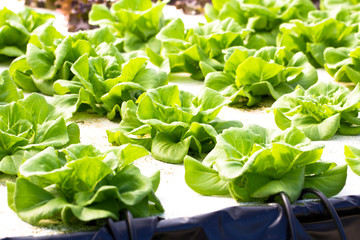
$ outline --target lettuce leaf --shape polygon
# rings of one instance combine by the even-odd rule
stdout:
[[[357,45],[357,41],[354,34],[358,31],[357,25],[349,25],[333,18],[326,18],[318,22],[312,22],[308,23],[300,20],[293,20],[289,23],[282,24],[280,27],[281,35],[278,39],[278,44],[295,53],[301,51],[306,55],[310,63],[316,68],[323,67],[325,63],[324,54],[325,49],[329,47],[339,48],[340,47],[353,47]]]
[[[327,168],[323,168],[324,163],[320,159],[324,145],[312,144],[302,131],[293,126],[280,134],[256,125],[250,125],[243,128],[231,128],[223,131],[223,133],[217,136],[217,143],[215,147],[201,163],[187,156],[184,161],[185,171],[185,180],[189,187],[200,194],[209,195],[230,195],[238,201],[265,201],[272,196],[280,192],[285,192],[289,197],[291,201],[295,201],[303,188],[310,186],[322,191],[329,197],[339,192],[345,184],[346,176],[346,166],[338,167],[334,164]]]
[[[307,17],[309,12],[316,9],[312,2],[307,0],[305,1],[298,0],[286,1],[277,1],[273,0],[269,1],[261,1],[257,0],[245,1],[227,0],[229,1],[217,1],[218,3],[211,5],[206,3],[205,10],[205,16],[208,22],[219,20],[223,20],[229,17],[233,19],[243,28],[254,30],[252,34],[250,34],[246,40],[249,47],[257,49],[267,46],[276,46],[275,38],[279,31],[279,25],[292,19],[298,19],[305,20]]]
[[[62,35],[52,26],[47,26],[40,34],[31,36],[26,56],[17,58],[10,66],[10,73],[17,85],[27,91],[38,91],[50,95],[61,95],[55,97],[54,104],[68,114],[78,111],[90,110],[99,114],[107,114],[108,118],[112,119],[116,117],[122,102],[131,99],[135,101],[140,94],[149,89],[167,84],[167,74],[147,67],[147,59],[139,56],[136,52],[128,56],[122,55],[116,46],[116,38],[108,28],[103,28],[74,34],[66,37]]]
[[[344,151],[345,155],[345,159],[352,171],[358,175],[360,175],[360,151],[357,147],[345,145],[345,149]]]
[[[48,147],[62,148],[74,143],[80,142],[79,135],[79,129],[76,123],[67,123],[62,115],[58,112],[54,106],[46,102],[44,97],[34,93],[27,97],[4,105],[0,105],[0,171],[8,174],[17,175],[19,166],[24,161],[36,153]]]
[[[233,46],[240,46],[244,45],[243,39],[248,35],[251,30],[243,29],[232,18],[228,18],[221,21],[216,21],[197,27],[185,30],[184,24],[181,19],[177,19],[173,20],[163,27],[156,37],[162,44],[161,52],[157,53],[152,53],[153,57],[149,57],[152,62],[160,67],[169,67],[168,72],[187,72],[192,74],[191,77],[195,79],[203,79],[206,74],[210,71],[220,70],[223,68],[224,58],[223,50]],[[169,66],[165,65],[168,61]]]
[[[14,60],[10,67],[10,73],[17,85],[27,91],[39,91],[48,95],[55,95],[54,82],[58,80],[77,80],[74,74],[71,70],[72,65],[84,54],[91,56],[113,56],[120,62],[124,61],[120,53],[114,45],[115,38],[107,28],[92,30],[93,31],[82,32],[66,37],[61,34],[52,26],[47,26],[41,32],[32,35],[29,41],[26,56],[20,57]]]
[[[223,72],[212,72],[207,75],[205,81],[205,86],[220,92],[225,96],[230,98],[233,103],[243,103],[248,106],[252,106],[257,104],[261,101],[261,97],[265,95],[269,95],[276,99],[287,93],[292,92],[298,84],[307,89],[317,81],[317,74],[315,69],[308,62],[304,54],[300,53],[293,54],[283,48],[271,47],[265,47],[257,51],[249,50],[240,46],[239,48],[228,49],[227,60],[225,64]]]
[[[0,75],[0,105],[8,103],[19,100],[19,99],[23,98],[23,94],[21,90],[17,88],[17,87],[15,83],[11,77],[8,70],[4,70]]]
[[[113,56],[103,56],[91,57],[87,54],[83,54],[71,67],[71,71],[75,77],[73,81],[57,80],[54,84],[54,88],[57,94],[60,94],[64,96],[56,96],[56,105],[69,110],[68,112],[82,111],[89,108],[93,111],[99,114],[107,113],[108,119],[113,119],[118,115],[122,102],[130,100],[136,101],[139,96],[144,92],[150,89],[158,87],[167,84],[167,75],[163,72],[159,72],[151,68],[147,67],[147,59],[142,57],[135,57],[124,63]],[[68,94],[72,94],[71,104],[68,100]]]
[[[280,98],[273,104],[272,108],[274,112],[275,122],[280,129],[285,129],[291,126],[295,126],[303,130],[308,137],[313,140],[324,140],[330,138],[336,133],[347,135],[355,135],[360,133],[360,122],[358,118],[359,106],[359,99],[360,89],[358,84],[351,93],[346,87],[330,82],[319,82],[306,90],[299,86],[293,93],[285,95]]]
[[[8,192],[8,197],[12,209],[22,220],[36,226],[42,220],[60,220],[67,224],[103,219],[110,217],[115,220],[119,220],[119,211],[123,209],[129,209],[135,217],[145,217],[150,215],[155,208],[157,212],[164,212],[160,201],[153,197],[157,187],[155,183],[159,181],[159,171],[151,177],[143,176],[138,168],[132,164],[133,161],[149,154],[147,150],[139,146],[129,144],[114,148],[106,152],[102,152],[89,145],[74,144],[62,150],[56,150],[52,148],[48,148],[29,158],[19,169],[19,176],[15,183],[8,183],[8,188],[13,190]]]
[[[333,76],[336,81],[343,82],[352,82],[356,84],[359,82],[360,70],[360,63],[358,59],[360,52],[360,47],[356,47],[355,49],[342,47],[336,48],[329,47],[325,50],[324,54],[325,60],[325,64],[324,66],[326,71],[332,76]]]
[[[215,137],[225,129],[233,126],[242,127],[241,123],[237,121],[222,121],[216,118],[222,107],[228,103],[225,98],[215,91],[205,87],[196,98],[191,93],[179,90],[176,85],[169,85],[145,92],[138,98],[138,106],[132,101],[124,102],[121,108],[121,114],[122,120],[116,129],[107,131],[109,142],[115,144],[134,143],[142,145],[152,151],[152,156],[158,160],[173,163],[181,163],[187,154],[192,154],[196,156],[209,152],[215,145]]]
[[[357,25],[358,22],[360,17],[360,13],[357,11],[353,11],[353,10],[342,7],[338,7],[330,10],[318,10],[309,12],[308,19],[309,22],[315,22],[313,23],[319,22],[326,19],[331,18],[344,23],[349,26],[349,25],[353,26]]]
[[[109,10],[105,5],[99,4],[94,4],[89,14],[89,23],[93,25],[100,25],[100,27],[108,27],[117,37],[121,38],[121,50],[128,52],[136,50],[145,50],[147,46],[152,49],[160,49],[160,44],[155,38],[155,36],[165,24],[165,23],[162,11],[167,2],[162,2],[160,1],[153,5],[150,0],[139,1],[124,0],[113,3]]]
[[[274,27],[280,19],[283,22],[293,19],[306,19],[309,11],[315,10],[315,7],[311,1],[286,1],[286,2],[271,0],[273,1],[260,1],[256,0],[246,1],[241,1],[230,0],[226,1],[216,1],[222,3],[210,5],[209,3],[205,7],[205,16],[209,22],[218,19],[223,19],[230,16],[237,21],[240,25],[257,30],[267,30]]]

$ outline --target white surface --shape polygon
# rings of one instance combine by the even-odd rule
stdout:
[[[0,8],[1,10],[4,6],[5,7],[14,12],[17,12],[24,8],[24,0],[0,0]]]
[[[168,5],[164,8],[163,12],[165,19],[173,19],[180,18],[183,20],[185,28],[186,29],[197,27],[199,23],[206,23],[206,19],[203,16],[199,15],[185,15],[185,18],[182,10],[177,9],[175,8],[177,7]]]

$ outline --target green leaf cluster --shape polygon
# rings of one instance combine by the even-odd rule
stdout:
[[[11,77],[8,70],[4,70],[0,75],[0,106],[4,104],[19,100],[19,99],[23,98],[23,94],[21,90],[17,88],[16,84],[15,83]]]
[[[358,33],[356,33],[354,42],[355,46],[349,47],[338,47],[334,46],[326,47],[323,54],[324,60],[324,67],[327,72],[337,81],[344,82],[352,82],[356,84],[358,81],[358,79],[360,68],[358,61],[359,55],[359,50],[355,43],[358,39]],[[309,13],[309,18],[308,20],[315,23],[323,21],[330,18],[356,28],[360,19],[360,11],[356,11],[355,9],[351,9],[344,6],[339,7],[340,2],[338,2],[337,7],[329,10],[325,10],[313,11]]]
[[[351,93],[346,87],[330,82],[319,82],[306,90],[299,86],[293,93],[284,95],[275,102],[272,107],[274,114],[276,123],[279,128],[284,130],[292,126],[302,129],[306,135],[312,140],[324,140],[330,138],[336,133],[347,135],[355,135],[360,133],[360,120],[358,117],[360,105],[360,84],[356,85],[355,89]]]
[[[247,49],[243,47],[237,47],[227,50],[228,54],[226,56],[227,60],[222,72],[216,71],[208,73],[205,79],[205,86],[220,92],[225,96],[230,98],[232,103],[237,103],[239,102],[248,106],[253,106],[259,103],[263,96],[269,95],[276,99],[287,93],[293,92],[297,85],[307,88],[314,84],[317,80],[317,72],[309,63],[305,55],[300,52],[295,55],[283,48],[271,47],[264,47],[257,51]]]
[[[185,72],[190,73],[192,78],[197,79],[203,79],[208,71],[222,70],[224,63],[224,55],[223,50],[235,46],[243,46],[245,37],[252,31],[247,29],[243,29],[237,22],[229,17],[221,21],[219,20],[186,30],[184,24],[181,19],[175,19],[170,22],[157,34],[156,38],[161,41],[162,47],[159,54],[148,49],[147,52],[152,62],[157,65],[163,68],[167,68],[169,72]]]
[[[19,176],[15,183],[7,181],[8,197],[8,206],[24,221],[34,225],[43,220],[61,220],[67,224],[110,218],[119,220],[119,212],[123,209],[128,209],[136,217],[144,217],[149,216],[150,212],[163,211],[162,205],[154,193],[159,185],[160,177],[160,172],[156,172],[152,177],[143,176],[140,171],[132,162],[141,157],[148,155],[148,151],[142,147],[129,144],[118,147],[104,153],[90,145],[74,144],[64,149],[58,151],[53,148],[47,148],[27,160],[19,169]]]
[[[280,25],[280,33],[277,39],[277,45],[282,46],[295,53],[301,51],[308,57],[310,63],[317,68],[323,68],[338,81],[349,81],[358,82],[356,79],[359,74],[357,59],[357,48],[359,45],[359,32],[358,23],[360,19],[360,5],[355,1],[336,1],[331,0],[327,1],[322,1],[320,6],[322,10],[309,11],[307,19],[297,20],[293,20],[288,23]]]
[[[72,65],[71,70],[74,74],[74,79],[71,81],[57,80],[54,84],[54,88],[57,94],[67,94],[61,97],[55,97],[58,106],[62,106],[65,110],[68,105],[70,108],[70,112],[74,112],[78,110],[83,110],[89,108],[100,114],[107,113],[108,119],[114,119],[120,111],[120,107],[123,102],[130,100],[136,101],[139,96],[146,91],[167,84],[167,74],[147,67],[147,58],[141,56],[132,58],[122,64],[114,56],[108,56],[90,57],[85,53]]]
[[[332,76],[333,76],[336,81],[343,82],[352,82],[356,84],[359,82],[360,72],[360,63],[359,59],[360,55],[360,47],[352,48],[341,47],[339,48],[333,48],[329,47],[324,51],[325,62],[326,62],[324,66],[327,72]]]
[[[227,60],[225,56],[226,49],[233,47],[244,46],[250,49],[259,49],[263,47],[276,44],[275,40],[278,33],[280,24],[288,19],[297,18],[303,19],[307,12],[315,9],[313,4],[309,1],[291,1],[289,5],[283,3],[279,5],[279,1],[268,1],[264,2],[258,1],[223,1],[206,6],[206,12],[210,12],[213,18],[207,17],[209,23],[193,28],[186,30],[183,22],[179,19],[175,19],[161,29],[156,38],[160,40],[162,44],[160,55],[153,51],[146,49],[150,59],[154,64],[164,68],[169,68],[168,72],[186,72],[190,73],[192,78],[197,79],[202,79],[210,72],[222,70]],[[293,10],[297,8],[301,9],[301,13]]]
[[[342,7],[338,7],[333,9],[327,10],[321,10],[313,11],[309,12],[307,21],[316,23],[327,19],[332,18],[336,20],[344,23],[349,26],[354,26],[358,24],[360,16],[360,12],[349,9]]]
[[[38,91],[52,96],[55,92],[53,85],[56,80],[61,79],[68,80],[72,79],[74,75],[70,70],[72,65],[82,54],[97,55],[94,49],[97,45],[104,41],[111,42],[115,39],[107,29],[96,30],[92,32],[80,33],[73,36],[64,36],[60,33],[52,26],[48,26],[40,32],[32,35],[29,41],[26,54],[14,60],[10,67],[10,73],[17,85],[26,91],[33,92]],[[88,35],[88,39],[84,39],[84,35]]]
[[[281,35],[278,39],[278,45],[283,46],[290,51],[294,52],[303,52],[307,57],[310,63],[317,68],[324,67],[325,62],[324,55],[324,51],[329,47],[339,48],[340,47],[350,47],[352,48],[358,45],[358,41],[355,36],[358,31],[358,26],[353,24],[349,25],[340,20],[333,18],[325,18],[320,21],[312,21],[308,22],[299,20],[293,20],[289,23],[285,23],[280,26]]]
[[[349,166],[352,170],[355,173],[360,176],[360,149],[352,146],[345,145],[344,150],[345,155],[345,159]]]
[[[139,95],[148,89],[157,87],[167,83],[167,74],[147,67],[147,58],[136,52],[129,54],[121,54],[117,47],[117,41],[114,35],[106,28],[83,32],[66,37],[62,35],[52,26],[48,26],[41,33],[32,35],[28,45],[28,49],[25,55],[14,60],[10,67],[10,73],[17,85],[26,91],[38,91],[50,95],[58,94],[64,96],[56,96],[54,103],[69,113],[90,109],[99,114],[108,113],[108,118],[113,119],[116,115],[122,102],[132,99],[136,100]]]
[[[254,32],[247,41],[252,45],[252,48],[258,49],[265,46],[274,46],[276,43],[276,36],[279,31],[279,25],[292,19],[299,19],[303,20],[307,18],[308,12],[316,9],[312,2],[308,0],[302,0],[280,1],[272,0],[268,1],[260,0],[225,0],[227,1],[218,0],[212,1],[212,5],[208,4],[205,7],[205,16],[208,22],[216,20],[223,20],[228,17],[230,17],[236,21],[241,27],[254,30]]]
[[[181,163],[187,154],[199,155],[203,153],[207,153],[215,146],[216,140],[216,136],[224,130],[233,126],[240,127],[243,125],[238,121],[225,121],[215,118],[222,107],[229,102],[217,92],[208,88],[204,88],[196,97],[188,92],[182,91],[175,85],[169,85],[148,91],[139,97],[137,106],[132,100],[123,103],[121,109],[121,114],[122,120],[117,129],[107,131],[109,142],[115,144],[134,143],[144,146],[151,151],[152,155],[155,159],[171,163]]]
[[[338,194],[345,184],[347,173],[347,166],[338,166],[334,163],[328,163],[320,160],[323,149],[322,145],[312,143],[299,129],[292,127],[279,134],[256,125],[250,125],[243,128],[232,128],[225,130],[222,134],[217,136],[217,143],[215,147],[207,156],[202,163],[187,156],[184,161],[185,171],[185,180],[188,186],[198,193],[204,195],[230,195],[238,201],[266,201],[272,196],[282,192],[288,195],[291,201],[295,201],[303,188],[311,187],[319,190],[329,197]]]
[[[21,99],[4,105],[0,105],[0,172],[8,174],[17,175],[19,167],[24,161],[36,153],[49,147],[62,148],[74,143],[80,142],[79,135],[79,129],[76,123],[67,124],[65,120],[55,107],[47,102],[43,96],[34,93],[24,99]]]
[[[31,33],[41,31],[41,27],[45,25],[49,25],[52,23],[54,16],[50,14],[43,13],[39,13],[29,8],[25,8],[17,14],[4,7],[4,8],[0,10],[0,60],[6,59],[8,57],[17,57],[25,54],[27,44],[30,38]]]
[[[147,46],[152,49],[160,49],[160,44],[158,40],[156,40],[155,36],[165,24],[165,23],[162,11],[167,2],[166,1],[162,2],[160,1],[153,5],[151,0],[120,0],[113,4],[109,10],[105,5],[99,4],[93,5],[89,15],[89,23],[93,25],[100,25],[100,27],[108,27],[115,35],[121,39],[121,50],[128,52],[136,50],[145,50]]]

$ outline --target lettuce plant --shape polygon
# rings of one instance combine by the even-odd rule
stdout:
[[[12,78],[11,78],[8,70],[4,70],[0,75],[0,106],[4,104],[19,100],[19,99],[23,98],[23,94],[21,90],[17,88],[16,84],[15,83]]]
[[[345,159],[349,166],[352,170],[355,173],[360,176],[360,149],[352,146],[349,146],[345,145],[344,150],[345,148],[344,154],[345,152]]]
[[[340,47],[330,46],[325,49],[323,54],[324,60],[324,67],[327,72],[337,81],[346,82],[353,82],[356,84],[358,81],[360,67],[359,66],[359,47],[356,47],[358,40],[358,34],[355,34],[354,46],[346,47],[348,46]],[[347,25],[347,26],[351,26],[357,29],[357,26],[360,19],[360,12],[340,7],[330,10],[317,11],[313,11],[309,13],[309,21],[316,23],[326,20],[330,18],[334,19]]]
[[[52,23],[54,16],[50,14],[42,13],[38,13],[28,8],[26,8],[17,14],[4,7],[4,8],[0,10],[0,58],[11,57],[17,57],[25,54],[27,44],[30,38],[32,32],[40,31],[39,28],[44,25],[48,25]]]
[[[223,20],[229,17],[233,18],[241,27],[254,30],[254,33],[250,35],[248,41],[252,48],[258,49],[265,46],[275,45],[276,36],[279,31],[279,25],[292,19],[299,19],[304,20],[307,18],[308,12],[316,9],[312,2],[308,0],[302,0],[280,1],[272,0],[268,1],[260,0],[213,0],[212,5],[208,4],[205,7],[205,16],[208,22],[216,20]]]
[[[248,106],[253,106],[259,103],[263,95],[269,95],[276,99],[285,94],[293,91],[298,84],[307,89],[317,81],[317,75],[316,71],[309,63],[305,55],[301,53],[292,54],[284,48],[270,47],[265,47],[257,51],[238,47],[232,49],[226,57],[227,59],[224,67],[224,71],[220,72],[211,72],[207,74],[205,81],[205,86],[220,92],[225,96],[230,98],[233,103],[243,102]]]
[[[127,55],[122,55],[116,46],[116,37],[106,28],[90,31],[82,32],[66,37],[57,32],[54,27],[48,26],[41,34],[32,36],[29,42],[26,55],[15,60],[10,67],[10,73],[18,85],[26,91],[39,91],[46,94],[52,95],[56,94],[65,96],[57,96],[55,100],[57,106],[68,110],[67,112],[72,112],[90,109],[99,114],[107,113],[110,120],[115,117],[122,102],[131,99],[135,100],[140,94],[148,89],[157,87],[168,83],[166,74],[146,67],[147,63],[147,58],[137,56],[137,52]]]
[[[326,48],[331,47],[337,48],[342,47],[355,47],[358,43],[355,37],[355,34],[358,30],[357,25],[349,25],[333,18],[328,18],[318,22],[312,22],[308,23],[300,20],[293,20],[289,23],[285,23],[280,26],[281,35],[278,40],[278,44],[293,52],[303,52],[308,58],[310,63],[315,67],[323,67],[325,63],[324,56],[324,52]]]
[[[329,197],[338,194],[345,184],[347,173],[347,166],[338,166],[334,163],[328,163],[320,160],[324,145],[311,143],[302,131],[293,126],[280,134],[256,125],[250,125],[243,128],[232,128],[225,130],[222,134],[217,136],[217,143],[215,147],[207,156],[202,163],[189,157],[184,159],[185,173],[185,180],[188,186],[198,193],[204,195],[230,195],[238,201],[265,201],[277,193],[284,192],[288,195],[291,201],[295,201],[303,188],[311,187],[319,190]]]
[[[181,19],[176,19],[167,24],[155,37],[162,42],[162,48],[159,56],[152,57],[154,53],[147,50],[151,59],[156,65],[160,66],[167,62],[170,72],[187,72],[192,74],[191,77],[195,79],[203,79],[207,71],[216,70],[223,70],[224,58],[223,50],[233,46],[243,46],[245,38],[251,30],[244,29],[231,18],[227,18],[222,21],[216,21],[197,27],[185,30],[184,24]]]
[[[360,84],[356,85],[355,89],[351,93],[346,87],[330,82],[319,82],[306,90],[299,86],[293,93],[285,95],[280,98],[273,104],[272,109],[274,110],[275,122],[280,129],[284,129],[295,126],[303,130],[307,136],[312,140],[324,140],[329,138],[336,133],[347,135],[355,135],[360,133],[360,120],[358,116],[360,105]]]
[[[137,106],[133,101],[124,102],[121,108],[121,114],[122,120],[118,128],[113,130],[107,131],[109,142],[115,144],[134,143],[142,145],[151,150],[151,154],[155,159],[171,163],[181,163],[187,154],[197,155],[209,152],[215,145],[216,141],[215,137],[225,129],[234,126],[242,127],[241,123],[237,121],[223,121],[216,118],[216,116],[224,105],[228,103],[225,98],[215,91],[204,87],[197,97],[188,92],[180,91],[176,85],[169,85],[148,91],[140,96]]]
[[[18,58],[13,61],[10,67],[10,73],[17,85],[26,91],[34,92],[39,91],[48,95],[53,95],[55,92],[53,86],[54,82],[59,79],[70,80],[74,78],[74,74],[70,70],[72,66],[81,55],[86,54],[97,57],[98,53],[94,50],[98,50],[101,54],[104,50],[104,44],[109,44],[115,42],[115,38],[106,28],[84,33],[82,32],[75,35],[66,37],[61,34],[52,26],[47,26],[43,31],[38,34],[33,34],[30,39],[27,48],[26,55]],[[116,53],[116,48],[114,47],[106,53],[111,52],[119,57],[120,53]]]
[[[70,144],[79,142],[79,129],[76,123],[67,124],[65,120],[53,105],[47,103],[44,97],[34,93],[27,97],[4,105],[0,105],[0,171],[5,173],[14,175],[18,173],[18,169],[24,160],[30,157],[35,153],[40,151],[48,147],[63,148]]]
[[[89,14],[89,23],[93,25],[100,25],[100,27],[108,27],[118,37],[122,39],[121,44],[121,50],[128,52],[136,50],[145,50],[147,46],[153,49],[160,49],[160,44],[155,38],[155,36],[165,24],[165,23],[162,11],[166,3],[160,1],[153,5],[151,0],[120,0],[113,4],[109,10],[105,5],[98,4],[94,4]]]
[[[136,101],[139,96],[146,91],[167,84],[167,76],[165,72],[157,71],[152,68],[147,68],[147,58],[141,57],[135,57],[122,64],[120,64],[116,57],[110,56],[89,57],[89,54],[84,54],[73,64],[70,70],[74,75],[77,80],[73,81],[57,80],[54,84],[54,88],[57,94],[67,94],[56,98],[57,105],[64,107],[64,105],[70,106],[70,112],[74,112],[78,110],[82,110],[89,108],[100,114],[107,113],[107,117],[111,119],[115,118],[120,109],[122,102],[130,100]]]
[[[359,59],[360,55],[360,47],[356,47],[355,49],[351,48],[332,48],[330,47],[325,50],[324,55],[325,59],[325,63],[324,67],[329,74],[334,77],[335,80],[341,82],[352,82],[356,84],[359,82],[360,72],[360,63]]]
[[[142,147],[129,144],[114,148],[107,152],[102,152],[90,145],[73,144],[65,149],[57,151],[53,148],[47,148],[27,160],[19,169],[19,176],[15,183],[7,181],[8,197],[8,205],[24,221],[34,225],[38,224],[42,220],[61,220],[67,224],[71,224],[109,218],[118,220],[120,211],[127,208],[135,217],[145,217],[154,212],[163,211],[162,205],[154,193],[159,185],[160,177],[160,171],[156,172],[152,177],[143,176],[140,171],[132,162],[141,157],[148,155],[148,151]]]

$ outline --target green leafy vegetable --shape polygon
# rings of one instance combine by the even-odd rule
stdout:
[[[345,145],[345,159],[349,166],[352,170],[354,172],[358,175],[360,175],[360,151],[358,148],[351,146],[349,146]]]
[[[17,57],[25,54],[27,44],[30,38],[31,33],[41,31],[41,27],[51,24],[53,20],[54,16],[50,14],[42,13],[38,13],[34,11],[29,8],[26,8],[17,14],[4,7],[4,8],[0,10],[0,60],[9,57]]]
[[[169,72],[187,72],[192,74],[191,77],[195,79],[203,79],[208,71],[223,70],[224,58],[223,50],[233,46],[240,46],[244,45],[243,39],[248,35],[251,30],[244,29],[231,18],[227,18],[222,21],[216,21],[197,27],[185,30],[184,24],[181,19],[176,19],[172,21],[167,25],[157,34],[156,38],[161,41],[162,45],[160,56],[150,58],[155,64],[161,67],[169,67]],[[166,65],[167,61],[167,58],[169,66]],[[157,58],[159,61],[155,62]]]
[[[119,110],[121,103],[131,99],[135,101],[140,94],[149,89],[167,84],[167,74],[147,67],[147,59],[134,53],[130,56],[122,55],[116,47],[115,38],[107,28],[84,32],[80,32],[72,36],[64,37],[53,27],[48,26],[40,35],[32,35],[26,56],[18,58],[10,65],[10,73],[18,85],[26,91],[39,91],[46,94],[52,95],[56,94],[65,96],[56,96],[54,103],[68,113],[90,109],[99,114],[108,113],[109,119],[113,119]]]
[[[332,76],[333,76],[336,81],[345,82],[352,82],[356,84],[359,82],[360,72],[360,63],[359,59],[360,53],[360,46],[354,49],[348,48],[332,48],[330,47],[325,50],[324,54],[325,58],[325,62],[326,62],[324,66],[327,72]]]
[[[72,66],[70,70],[75,74],[76,81],[71,81],[57,80],[54,84],[55,91],[59,94],[71,94],[72,99],[69,99],[67,95],[56,97],[57,106],[61,106],[65,109],[64,105],[69,105],[71,109],[70,112],[74,112],[78,110],[83,110],[90,107],[94,111],[100,114],[107,113],[107,117],[111,119],[115,118],[120,109],[122,102],[130,100],[136,101],[139,96],[145,91],[167,84],[167,77],[166,73],[157,71],[147,67],[147,59],[142,57],[135,57],[122,64],[115,57],[111,56],[90,57],[84,53]]]
[[[217,143],[215,147],[207,156],[202,163],[187,156],[184,161],[185,171],[185,180],[189,187],[200,194],[209,195],[230,195],[238,201],[265,201],[271,196],[284,191],[289,197],[291,201],[295,201],[304,187],[313,187],[323,192],[328,196],[336,194],[344,187],[346,178],[346,165],[337,167],[333,164],[319,161],[324,147],[318,144],[312,144],[302,131],[293,127],[280,134],[256,125],[250,125],[244,128],[231,128],[226,130],[221,134],[217,136]]]
[[[347,135],[355,135],[360,133],[360,121],[358,117],[360,103],[359,99],[360,95],[360,85],[357,85],[351,93],[346,87],[330,82],[319,82],[306,90],[299,86],[293,93],[291,93],[283,96],[276,101],[272,107],[275,117],[275,122],[280,129],[285,129],[291,126],[295,126],[303,130],[308,137],[313,140],[324,140],[329,138],[336,133]]]
[[[122,0],[113,4],[109,10],[105,5],[97,4],[93,5],[89,15],[89,23],[93,25],[99,25],[102,27],[108,27],[117,37],[121,38],[121,50],[128,52],[136,50],[145,50],[147,46],[148,48],[160,50],[160,43],[155,38],[155,36],[165,24],[165,23],[162,11],[167,2],[160,1],[153,5],[152,4],[151,0],[143,0],[139,1],[127,0]]]
[[[142,145],[151,150],[152,156],[159,160],[171,163],[181,163],[187,154],[192,154],[197,155],[208,152],[214,147],[216,142],[215,137],[225,129],[234,126],[242,127],[241,123],[237,121],[223,121],[215,118],[224,105],[228,103],[219,93],[205,87],[196,98],[191,93],[179,90],[176,85],[170,85],[148,91],[139,97],[137,106],[133,101],[124,102],[121,108],[121,114],[122,120],[118,128],[113,130],[107,131],[108,135],[109,141],[114,144],[134,143]]]
[[[241,27],[254,30],[253,34],[250,34],[247,40],[249,47],[257,49],[267,46],[275,46],[276,42],[274,42],[279,31],[279,25],[292,19],[298,19],[305,20],[309,12],[316,9],[312,2],[307,0],[306,1],[300,0],[282,1],[270,0],[272,1],[254,0],[229,0],[225,1],[217,0],[213,1],[213,5],[207,4],[205,7],[205,16],[208,21],[221,20],[230,17],[236,21]]]
[[[297,0],[287,1],[277,1],[273,0],[269,1],[255,0],[240,0],[242,1],[228,0],[224,1],[218,0],[214,0],[212,7],[209,3],[205,8],[205,15],[208,21],[216,19],[223,19],[230,16],[243,26],[256,29],[265,29],[274,25],[277,20],[287,21],[291,19],[306,19],[309,11],[316,9],[311,1],[301,1]],[[230,11],[235,10],[237,11]]]
[[[315,69],[308,62],[304,54],[300,53],[293,54],[283,48],[271,47],[265,47],[257,51],[237,47],[229,50],[223,72],[212,72],[207,75],[205,81],[205,86],[221,92],[224,96],[229,97],[232,103],[243,102],[248,106],[253,106],[260,102],[262,96],[269,95],[276,99],[285,94],[293,91],[298,84],[307,89],[317,81],[317,74]]]
[[[63,148],[70,144],[79,142],[79,129],[76,123],[67,124],[65,120],[53,105],[47,103],[44,97],[37,94],[32,94],[26,98],[18,100],[14,102],[0,106],[0,171],[5,173],[14,175],[18,173],[18,169],[22,162],[38,152],[48,147]]]
[[[19,99],[23,98],[23,94],[21,90],[17,88],[16,84],[15,83],[12,78],[11,78],[8,70],[4,70],[0,75],[0,105],[8,103],[19,100]]]
[[[119,219],[119,212],[123,209],[129,209],[135,217],[146,217],[155,211],[164,211],[160,202],[154,194],[160,177],[159,171],[150,178],[142,175],[140,170],[131,163],[141,157],[148,155],[148,151],[141,147],[129,144],[118,147],[103,153],[90,145],[74,144],[61,151],[50,148],[45,149],[27,160],[19,169],[19,177],[15,183],[7,182],[9,205],[18,215],[24,221],[34,225],[38,224],[42,219],[63,220],[67,224],[72,224],[80,221],[85,222],[107,218]]]
[[[333,18],[328,18],[318,22],[313,22],[309,23],[298,20],[293,20],[289,23],[285,23],[280,26],[281,35],[279,39],[278,44],[295,53],[301,51],[308,57],[310,63],[315,67],[323,67],[325,63],[324,56],[324,52],[326,48],[331,47],[337,48],[342,47],[353,47],[357,45],[357,41],[354,34],[358,31],[357,25],[349,25]]]
[[[341,7],[339,7],[329,10],[318,10],[309,12],[308,19],[306,19],[310,22],[314,22],[314,23],[322,21],[331,18],[344,23],[347,25],[351,25],[355,26],[358,22],[360,17],[360,12],[356,11],[352,11],[352,10]]]
[[[52,96],[55,92],[53,85],[55,81],[60,79],[67,80],[76,80],[71,70],[72,65],[77,61],[79,57],[85,54],[92,56],[98,55],[95,49],[101,53],[104,49],[104,46],[113,42],[116,38],[106,28],[87,32],[85,33],[81,32],[75,35],[66,37],[61,34],[52,26],[48,26],[38,34],[33,34],[30,39],[26,53],[26,56],[19,57],[13,61],[10,67],[10,73],[17,85],[27,91],[38,91]],[[109,55],[116,55],[121,58],[120,53],[116,53],[117,49],[113,46]]]

